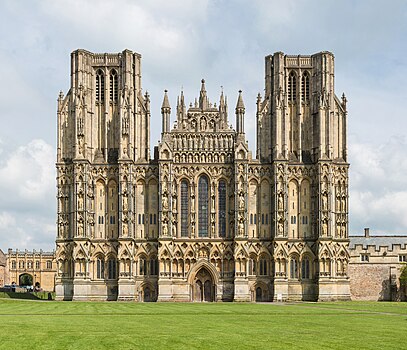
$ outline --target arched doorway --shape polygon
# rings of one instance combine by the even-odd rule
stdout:
[[[255,300],[256,302],[260,302],[263,301],[262,294],[263,294],[262,292],[262,288],[258,286],[256,289],[255,294]]]
[[[27,273],[26,273],[19,275],[19,285],[22,286],[32,286],[33,284],[33,276]]]
[[[211,275],[208,270],[203,266],[197,273],[194,280],[193,286],[193,301],[200,302],[210,302],[214,301],[214,289],[215,291],[213,280]]]
[[[144,300],[142,301],[146,302],[150,302],[151,300],[151,294],[149,286],[148,288],[147,286],[144,290]]]

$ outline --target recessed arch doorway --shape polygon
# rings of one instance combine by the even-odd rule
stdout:
[[[192,292],[193,290],[192,296],[194,302],[213,302],[215,293],[215,287],[213,279],[211,274],[204,266],[196,273],[192,288]]]

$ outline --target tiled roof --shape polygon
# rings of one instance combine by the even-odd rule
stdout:
[[[368,246],[375,246],[377,250],[381,246],[387,246],[391,250],[393,245],[400,245],[402,250],[406,248],[407,240],[407,236],[371,236],[367,237],[363,236],[349,236],[350,244],[349,249],[355,249],[355,245],[362,245],[364,249]]]

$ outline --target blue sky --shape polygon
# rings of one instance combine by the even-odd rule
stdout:
[[[336,94],[347,94],[349,111],[350,205],[350,234],[361,234],[364,227],[370,227],[373,234],[407,234],[407,142],[406,138],[407,122],[405,103],[407,95],[407,55],[407,1],[259,1],[198,1],[132,1],[128,0],[108,1],[43,1],[3,0],[0,13],[0,74],[2,83],[0,87],[0,248],[39,249],[53,249],[55,234],[55,172],[56,102],[58,93],[69,89],[70,53],[79,47],[95,52],[119,52],[126,48],[142,54],[142,85],[151,94],[152,124],[151,145],[156,144],[160,136],[160,108],[164,89],[168,90],[174,113],[177,95],[183,86],[187,102],[199,95],[200,80],[205,77],[209,97],[213,103],[218,100],[222,85],[228,97],[230,121],[234,124],[234,110],[238,90],[242,89],[246,108],[246,132],[251,150],[255,152],[255,111],[256,95],[264,90],[264,56],[277,51],[293,54],[309,54],[326,50],[334,52],[336,68]]]

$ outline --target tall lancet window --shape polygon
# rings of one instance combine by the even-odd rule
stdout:
[[[182,179],[180,188],[181,194],[180,199],[181,197],[180,207],[181,205],[181,237],[186,237],[188,236],[188,232],[189,202],[189,186],[187,181]]]
[[[296,101],[296,77],[294,72],[293,71],[289,74],[288,87],[288,99],[291,103],[292,102]]]
[[[96,101],[99,102],[103,102],[104,100],[104,88],[105,90],[104,76],[103,72],[100,68],[96,73]]]
[[[198,233],[199,237],[208,237],[208,226],[209,204],[209,182],[207,176],[204,175],[200,177],[198,185],[198,222],[199,226],[198,229]]]
[[[301,100],[304,102],[308,102],[309,100],[309,92],[310,88],[309,83],[309,73],[306,71],[305,71],[302,76],[301,83]]]
[[[113,69],[110,73],[110,101],[115,102],[117,102],[118,98],[118,76],[116,70]]]
[[[218,223],[219,227],[218,228],[220,237],[225,237],[226,235],[226,183],[224,180],[220,180],[222,181],[219,181],[218,190]]]

